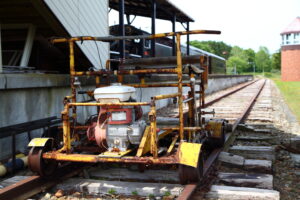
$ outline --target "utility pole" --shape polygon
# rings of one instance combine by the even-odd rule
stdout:
[[[0,73],[4,72],[3,71],[2,60],[2,49],[1,42],[2,44],[1,35],[1,23],[0,25]]]
[[[234,66],[234,74],[236,75],[237,74],[236,69],[236,63]]]

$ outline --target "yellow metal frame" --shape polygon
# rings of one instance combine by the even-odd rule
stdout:
[[[47,142],[51,140],[51,142],[53,142],[53,138],[33,138],[28,145],[28,147],[43,147],[45,146]]]
[[[180,36],[190,34],[219,34],[219,31],[195,30],[197,31],[190,31],[166,33],[158,34],[147,36],[104,37],[83,37],[63,38],[53,39],[52,42],[57,43],[67,42],[69,44],[70,58],[71,95],[66,97],[62,113],[63,147],[57,151],[53,152],[47,152],[43,154],[43,158],[48,159],[54,159],[64,161],[89,162],[107,162],[140,163],[165,164],[184,164],[190,166],[197,167],[198,157],[201,150],[201,144],[184,142],[191,141],[196,133],[203,130],[200,119],[200,112],[196,110],[195,82],[183,83],[181,41]],[[100,106],[150,106],[149,118],[151,126],[147,126],[136,154],[135,156],[127,156],[132,150],[120,153],[105,152],[99,155],[91,155],[71,154],[71,142],[76,140],[76,134],[76,130],[87,128],[83,126],[76,126],[76,108],[79,106],[95,106],[99,109]],[[122,70],[110,71],[110,61],[106,61],[106,71],[99,71],[89,72],[87,71],[79,72],[75,70],[74,47],[74,42],[79,41],[90,40],[107,42],[115,40],[132,39],[138,38],[147,39],[154,39],[169,36],[176,36],[176,60],[177,64],[175,68],[171,69],[156,69]],[[113,75],[117,76],[118,82],[123,83],[123,75],[142,74],[150,74],[148,73],[165,74],[176,74],[178,78],[177,83],[168,84],[164,83],[152,84],[146,83],[144,78],[141,77],[140,84],[125,84],[141,88],[154,87],[178,87],[177,93],[162,95],[158,95],[152,98],[150,102],[130,102],[108,103],[81,103],[76,101],[76,88],[74,84],[75,76],[92,75],[96,77],[96,87],[104,86],[100,84],[101,75]],[[156,101],[169,98],[178,98],[179,125],[175,127],[166,127],[164,133],[158,136],[157,132],[156,111]],[[199,62],[200,66],[206,69],[200,76],[200,105],[204,105],[204,91],[207,85],[208,69],[206,63],[207,57],[199,55]],[[168,157],[158,157],[158,141],[170,133],[174,134],[173,138],[167,152]],[[188,115],[189,121],[188,127],[184,125],[183,98],[183,86],[188,86],[191,90],[189,97],[190,98]],[[180,139],[180,146],[178,151],[172,155],[177,139]],[[191,80],[195,79],[196,75],[191,72],[189,74]],[[149,152],[152,156],[143,156]],[[71,136],[71,128],[75,134]],[[72,109],[72,115],[70,116],[70,109]],[[72,125],[70,119],[74,120]],[[92,95],[91,91],[88,95]]]

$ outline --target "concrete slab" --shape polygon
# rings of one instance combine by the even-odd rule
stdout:
[[[232,146],[229,150],[229,152],[242,156],[248,159],[262,159],[275,161],[275,148],[271,146]]]
[[[145,181],[143,182],[155,181],[157,182],[162,181],[170,183],[178,183],[179,181],[178,172],[174,170],[168,170],[170,171],[164,170],[146,170],[143,172],[135,171],[123,168],[108,169],[104,169],[94,168],[88,172],[90,177],[93,178],[101,179],[120,180],[128,180]]]
[[[132,195],[133,193],[137,194],[141,196],[147,196],[151,195],[158,196],[163,196],[167,193],[171,195],[177,196],[181,193],[184,188],[184,186],[177,184],[153,183],[131,182],[109,181],[99,180],[85,179],[75,178],[71,178],[60,184],[56,186],[57,189],[68,190],[74,190],[80,192],[85,192],[83,193],[94,195],[99,194],[103,194],[112,193],[126,195]]]
[[[300,167],[300,154],[298,154],[290,153],[291,158],[293,161],[295,167]]]
[[[268,174],[262,174],[242,173],[218,173],[218,177],[220,182],[230,186],[234,186],[251,187],[266,189],[273,189],[273,176]]]
[[[250,159],[246,159],[244,163],[244,167],[246,170],[260,172],[272,173],[273,169],[272,171],[272,161],[268,160],[260,160]]]
[[[237,187],[227,186],[213,185],[210,190],[206,195],[206,199],[213,200],[219,199],[226,200],[251,200],[249,199],[256,200],[279,200],[280,198],[280,193],[277,191],[273,190],[261,189],[245,187]]]

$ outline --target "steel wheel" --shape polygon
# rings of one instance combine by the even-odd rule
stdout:
[[[199,157],[198,164],[197,168],[196,168],[189,166],[183,165],[179,165],[178,174],[179,172],[179,178],[180,184],[184,184],[183,185],[191,183],[198,183],[203,177],[203,168],[204,164],[203,153],[200,153]]]
[[[44,147],[32,147],[29,153],[28,158],[28,166],[30,170],[39,174],[40,176],[47,177],[51,176],[53,174],[57,167],[57,162],[56,160],[44,159],[42,157],[43,153],[48,151],[51,150],[51,145],[47,143]]]

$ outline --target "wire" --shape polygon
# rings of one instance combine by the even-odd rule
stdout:
[[[99,58],[101,68],[104,69],[103,67],[101,58],[98,45],[96,41],[97,40],[94,40],[97,50]]]
[[[142,96],[143,92],[142,94],[142,88],[140,88],[140,103],[142,100]]]

